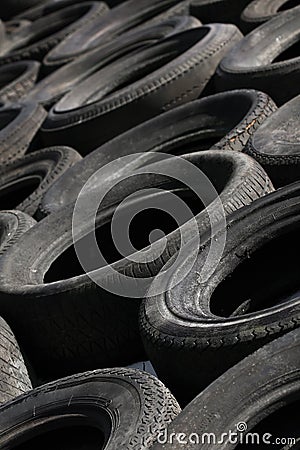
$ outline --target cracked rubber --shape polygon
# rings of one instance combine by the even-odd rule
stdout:
[[[209,149],[212,145],[219,149],[239,151],[243,150],[249,138],[260,125],[276,110],[276,106],[268,96],[260,92],[247,90],[225,92],[204,98],[176,108],[130,130],[119,137],[109,142],[85,157],[81,162],[75,165],[62,176],[47,192],[42,200],[38,211],[39,219],[75,201],[82,188],[95,171],[116,159],[114,167],[103,174],[101,179],[104,189],[113,180],[129,175],[134,169],[143,165],[152,155],[146,156],[146,152],[160,152],[179,155],[189,152]],[[140,153],[144,153],[144,156],[140,155],[125,166],[122,162],[118,163],[117,159],[129,154]],[[176,127],[172,126],[176,122]]]
[[[42,61],[44,57],[52,48],[56,46],[69,35],[73,35],[74,31],[82,30],[91,23],[97,22],[98,18],[107,12],[107,6],[103,3],[91,2],[83,2],[77,5],[70,6],[41,18],[31,23],[31,25],[20,32],[16,38],[6,41],[4,48],[0,54],[0,65],[22,60],[26,60],[30,59],[38,61]]]
[[[27,97],[28,101],[38,102],[49,108],[55,104],[61,97],[72,89],[75,85],[95,72],[115,60],[126,57],[140,49],[169,36],[201,25],[198,20],[192,17],[178,17],[160,23],[157,25],[138,31],[134,29],[117,37],[110,42],[77,58],[73,61],[56,70],[39,82]],[[49,68],[52,68],[51,60],[45,57],[43,64]]]
[[[212,434],[219,444],[212,445],[207,438],[200,448],[204,450],[224,450],[232,447],[222,436],[230,431],[237,433],[237,424],[246,424],[247,430],[243,433],[244,441],[247,433],[258,433],[260,437],[260,442],[259,446],[249,444],[249,448],[253,446],[264,450],[271,446],[285,450],[299,448],[299,431],[297,421],[297,407],[300,395],[300,330],[297,329],[286,334],[261,348],[230,369],[193,400],[168,427],[167,433],[162,433],[158,439],[160,443],[153,446],[153,450],[177,450],[181,449],[192,450],[195,446],[190,439],[195,432],[199,438]],[[295,444],[275,445],[276,439],[295,438]],[[180,444],[176,438],[170,443],[172,433],[187,443]],[[266,437],[266,442],[261,438]]]
[[[40,105],[27,103],[29,104],[14,104],[5,106],[0,108],[0,164],[7,164],[24,155],[26,151],[35,147],[35,138],[47,114],[43,107]]]
[[[38,62],[32,61],[23,61],[15,63],[7,64],[0,68],[0,103],[16,102],[22,97],[26,95],[34,86],[38,76],[40,65]]]
[[[300,325],[300,293],[294,256],[299,248],[299,240],[293,237],[300,227],[300,183],[295,183],[270,194],[248,206],[237,211],[227,218],[227,233],[226,244],[222,257],[213,273],[201,283],[201,269],[207,258],[211,243],[210,236],[203,237],[202,245],[195,264],[184,280],[172,289],[167,288],[164,294],[146,299],[141,307],[140,320],[140,327],[146,351],[160,379],[167,384],[180,402],[186,404],[220,375],[243,358],[271,340]],[[191,255],[182,263],[178,265],[169,281],[169,285],[184,268],[195,255]],[[220,237],[220,231],[212,238],[216,242]],[[282,259],[280,263],[276,254]],[[175,262],[170,260],[168,265]]]
[[[257,27],[266,22],[272,19],[286,10],[291,10],[295,8],[295,6],[289,6],[291,3],[291,0],[254,0],[248,5],[242,13],[241,18],[241,27],[242,31],[248,33]],[[294,0],[292,3],[296,5],[297,2]]]
[[[258,161],[265,169],[269,175],[275,187],[277,188],[299,180],[300,178],[300,129],[298,124],[300,119],[300,96],[298,96],[284,105],[272,115],[272,118],[266,121],[253,135],[246,145],[245,152]]]
[[[76,255],[72,254],[73,236],[72,230],[73,204],[48,216],[35,226],[18,245],[18,249],[11,248],[0,261],[0,309],[5,319],[10,321],[35,370],[51,376],[64,375],[97,367],[112,367],[116,365],[129,365],[144,357],[138,326],[138,312],[141,298],[150,282],[147,278],[155,276],[180,247],[182,238],[188,242],[194,235],[195,222],[188,219],[178,229],[174,225],[167,229],[167,246],[164,239],[159,240],[143,254],[149,256],[151,262],[141,264],[130,260],[129,255],[117,253],[111,240],[110,227],[115,208],[100,209],[96,217],[96,232],[101,239],[101,249],[108,259],[112,258],[110,267],[104,262],[99,272],[101,285],[95,284],[78,263]],[[214,150],[184,156],[190,163],[204,172],[213,183],[220,196],[226,214],[249,203],[273,190],[272,186],[265,172],[256,162],[243,153]],[[167,206],[169,190],[183,199],[192,200],[192,192],[187,187],[183,188],[177,181],[167,183],[158,176],[150,176],[148,183],[146,176],[136,183],[129,183],[129,188],[135,192],[142,188],[166,188],[160,197],[148,194],[147,199],[156,202],[157,208]],[[122,286],[122,277],[124,273],[135,281],[137,277],[145,277],[145,284],[135,286],[135,297],[110,293],[105,287]],[[74,236],[88,237],[94,222],[88,207],[100,198],[97,189],[95,194],[86,197],[85,219],[81,221]],[[209,226],[209,218],[198,199],[196,205],[196,226],[202,234]],[[149,245],[148,235],[144,228],[135,226],[135,232],[143,248]],[[169,160],[163,163],[152,163],[162,170],[164,165],[176,175],[176,166]],[[116,193],[115,203],[120,203],[128,194],[125,189],[119,188]],[[142,210],[145,206],[145,197],[135,199],[134,205]],[[91,248],[90,257],[94,258],[94,253],[88,242],[80,241],[84,248]],[[217,204],[211,200],[211,211],[217,213]],[[98,260],[92,260],[94,269],[99,267]],[[124,206],[121,212],[126,215],[130,210]],[[147,170],[151,173],[152,167],[148,165]],[[160,255],[156,260],[154,254]],[[113,274],[108,273],[112,267]],[[64,259],[58,259],[62,254]]]
[[[276,104],[281,105],[285,103],[300,93],[300,89],[298,81],[300,70],[300,59],[298,52],[290,54],[284,52],[291,48],[300,39],[299,32],[300,6],[290,11],[286,11],[254,30],[231,49],[221,62],[216,72],[215,79],[215,87],[218,91],[222,91],[239,88],[252,88],[260,90],[269,94]],[[276,60],[281,56],[282,60]]]
[[[57,430],[71,425],[72,429],[65,428],[68,433],[67,441],[61,441],[59,445],[70,449],[82,447],[87,448],[102,448],[106,450],[125,449],[145,450],[150,448],[157,437],[180,412],[180,408],[175,399],[164,385],[154,377],[138,370],[117,368],[85,373],[56,381],[45,385],[4,405],[0,409],[1,418],[0,431],[0,447],[8,450],[13,448],[21,442],[28,444],[32,449],[40,447],[33,438],[42,439],[44,449],[51,449],[57,444],[57,440],[47,433],[50,429],[55,436]],[[75,433],[76,427],[85,426],[91,424],[88,434]],[[104,439],[99,439],[99,435],[95,435],[93,428],[101,431]]]
[[[132,127],[155,116],[199,97],[214,73],[219,62],[232,46],[241,39],[241,33],[234,25],[212,24],[178,34],[142,50],[123,61],[116,62],[97,72],[80,83],[51,109],[41,131],[41,136],[46,146],[60,144],[72,146],[83,155]]]
[[[42,197],[58,178],[63,175],[66,170],[81,159],[80,155],[74,150],[66,147],[53,147],[34,152],[24,156],[9,164],[2,166],[0,170],[0,187],[1,209],[17,209],[26,213],[31,216],[34,216]]]

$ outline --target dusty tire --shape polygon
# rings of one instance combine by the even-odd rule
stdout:
[[[191,17],[183,17],[170,20],[140,31],[133,30],[123,34],[110,42],[77,58],[73,61],[56,70],[39,82],[33,90],[28,95],[28,101],[37,102],[48,108],[54,105],[61,97],[72,89],[78,83],[89,76],[93,73],[119,58],[129,57],[130,53],[147,46],[151,43],[155,43],[171,34],[175,34],[199,26],[199,21]],[[49,72],[56,67],[55,59],[52,63],[49,55],[45,58],[43,63]]]
[[[97,22],[99,15],[100,17],[107,12],[107,6],[103,3],[89,1],[65,8],[41,18],[31,23],[29,27],[20,32],[18,36],[6,41],[4,48],[0,57],[0,65],[22,60],[26,60],[30,59],[38,61],[42,61],[44,57],[52,48],[56,46],[69,35],[73,35],[74,31],[82,30],[92,22]]]
[[[247,33],[251,31],[262,24],[272,19],[284,11],[292,9],[299,5],[299,1],[298,3],[297,0],[254,0],[246,7],[241,16],[241,30]]]
[[[296,183],[271,194],[238,211],[227,219],[227,235],[225,249],[216,269],[203,282],[201,270],[206,260],[211,242],[210,235],[204,241],[195,264],[185,279],[171,290],[167,288],[164,294],[146,299],[141,309],[140,324],[146,351],[159,377],[172,389],[179,401],[185,403],[190,401],[220,375],[243,358],[271,340],[298,326],[300,322],[300,296],[294,293],[299,289],[296,269],[293,257],[299,249],[299,240],[294,236],[299,233],[300,221],[300,184]],[[169,287],[188,262],[192,256],[188,256],[169,279]],[[220,232],[213,237],[214,242],[220,239]],[[278,258],[274,255],[279,255],[284,264],[278,263]],[[253,277],[249,281],[249,273]]]
[[[8,449],[12,449],[21,442],[28,444],[32,449],[39,441],[44,449],[54,448],[57,442],[57,432],[63,428],[65,432],[61,436],[60,442],[61,448],[102,448],[107,450],[124,449],[146,450],[150,448],[159,433],[164,431],[167,426],[177,415],[181,411],[175,399],[164,385],[155,378],[145,373],[135,370],[118,368],[81,374],[45,385],[3,406],[0,410],[1,417],[0,432],[0,445]],[[21,427],[21,417],[26,418],[26,425]],[[49,426],[54,439],[48,433]],[[19,430],[13,436],[12,429]],[[88,423],[93,424],[86,429]],[[70,416],[74,418],[70,423]],[[82,433],[83,429],[89,433]]]
[[[74,164],[81,159],[80,155],[75,151],[66,147],[54,147],[34,152],[22,157],[11,163],[1,167],[0,172],[0,187],[1,209],[17,209],[26,213],[31,216],[35,215],[38,206],[43,196],[56,180],[69,168]]]
[[[31,390],[32,388],[31,382],[21,353],[20,349],[11,330],[5,321],[0,316],[0,405],[14,399],[14,398]]]
[[[204,27],[197,28],[170,37],[139,52],[123,61],[116,62],[94,74],[79,84],[68,94],[59,101],[50,111],[41,131],[41,137],[46,145],[54,145],[58,142],[72,146],[84,155],[121,133],[138,124],[177,106],[199,97],[214,73],[217,65],[224,55],[241,37],[239,30],[233,25],[214,24]]]
[[[205,150],[213,146],[219,149],[241,151],[243,150],[249,138],[255,131],[276,109],[275,104],[268,96],[260,92],[248,90],[242,90],[218,94],[192,102],[161,115],[127,132],[96,150],[86,157],[79,163],[65,173],[44,196],[40,205],[38,213],[41,218],[75,201],[82,188],[95,171],[116,160],[114,167],[101,177],[105,188],[112,179],[127,177],[131,172],[146,163],[147,158],[151,159],[152,155],[139,155],[131,164],[124,167],[122,162],[118,163],[117,159],[129,154],[153,152],[159,151],[165,153],[178,155],[193,151]],[[176,128],[172,125],[176,123]]]
[[[0,309],[5,319],[10,321],[35,369],[53,375],[60,375],[93,368],[132,364],[144,357],[138,326],[138,312],[141,298],[152,279],[181,245],[181,239],[188,240],[194,236],[194,221],[188,220],[179,227],[170,219],[163,222],[167,241],[160,239],[144,254],[150,257],[150,263],[138,263],[118,252],[113,244],[110,226],[115,208],[100,210],[96,219],[96,233],[101,239],[101,250],[105,258],[96,283],[83,270],[74,253],[72,228],[73,204],[47,217],[35,226],[18,245],[18,250],[12,248],[0,261],[1,278],[0,289]],[[195,169],[199,168],[212,180],[219,192],[226,213],[249,203],[273,189],[268,178],[259,165],[242,153],[215,150],[210,152],[200,152],[185,157]],[[209,219],[199,199],[195,199],[192,190],[182,188],[179,182],[167,183],[159,177],[151,176],[148,187],[153,188],[167,186],[160,198],[149,195],[146,200],[156,202],[157,208],[166,207],[170,190],[187,203],[194,212],[198,229],[203,233],[209,226]],[[93,222],[89,207],[95,204],[94,195],[88,195],[85,202],[84,220],[80,220],[79,228],[73,228],[75,242],[78,236],[85,237],[80,243],[88,252],[93,269],[101,265],[88,241]],[[140,248],[148,247],[150,227],[157,228],[157,214],[142,227],[137,223],[134,227],[134,238]],[[126,275],[134,285],[134,295],[127,295],[122,285],[122,274]],[[143,211],[146,205],[144,196],[137,198],[133,205]],[[119,188],[117,203],[121,202],[127,194],[126,190]],[[135,193],[139,186],[145,189],[145,177],[141,177],[142,185],[129,184]],[[171,160],[163,163],[169,169],[176,169]],[[132,211],[127,206],[120,210],[125,216]],[[141,277],[145,280],[140,285],[135,281]],[[211,203],[212,212],[216,210],[216,203]],[[152,167],[148,166],[144,169],[151,174]],[[115,288],[121,288],[122,295],[115,292]],[[161,254],[159,258],[152,257],[157,251]],[[115,332],[112,340],[111,335],[112,326]],[[23,328],[26,315],[26,333]],[[96,202],[99,197],[96,189]],[[40,250],[37,256],[36,247]],[[164,167],[160,164],[159,171]]]
[[[16,243],[23,234],[31,228],[36,223],[35,220],[23,213],[18,211],[0,211],[0,257],[12,246]]]
[[[300,95],[281,107],[277,112],[272,115],[272,119],[265,122],[254,134],[248,142],[245,149],[245,153],[256,159],[265,169],[269,175],[275,187],[277,188],[294,182],[300,180],[300,129],[298,125],[300,101]]]
[[[170,8],[178,3],[178,0],[139,0],[138,4],[135,0],[127,0],[122,3],[108,12],[99,23],[92,24],[84,33],[79,32],[74,36],[67,38],[50,53],[49,58],[60,60],[64,63],[70,62],[79,56],[95,48],[99,48],[113,39],[134,28],[144,24],[156,16],[166,11]]]
[[[0,160],[1,164],[6,164],[24,155],[28,149],[33,149],[34,147],[35,138],[43,121],[47,114],[42,105],[30,104],[18,105],[16,104],[0,108]]]
[[[201,449],[210,450],[212,445],[208,440],[208,436],[215,436],[213,448],[219,450],[224,450],[229,448],[225,437],[229,432],[236,433],[242,432],[244,444],[248,434],[248,447],[254,446],[261,449],[265,449],[271,446],[285,450],[299,448],[299,431],[297,419],[300,391],[300,375],[299,370],[300,348],[300,333],[297,329],[276,340],[260,349],[229,370],[192,401],[158,438],[159,443],[153,446],[153,450],[171,450],[188,449],[194,447],[193,443],[202,442]],[[251,434],[257,433],[258,439],[251,440]],[[177,438],[181,439],[185,444],[180,445]],[[239,435],[237,441],[241,441]]]
[[[221,62],[217,70],[215,78],[215,85],[217,90],[224,90],[240,88],[244,87],[258,89],[269,94],[279,106],[300,94],[300,89],[298,81],[300,70],[300,58],[293,45],[298,42],[300,10],[300,7],[293,10],[283,13],[253,31],[238,43],[224,58]]]
[[[40,66],[39,62],[29,61],[24,61],[16,63],[8,64],[0,68],[0,102],[3,103],[12,102],[16,102],[22,97],[26,95],[33,87],[37,79]]]

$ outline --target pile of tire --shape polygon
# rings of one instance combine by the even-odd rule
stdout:
[[[300,448],[298,412],[300,401],[300,285],[298,263],[300,243],[300,0],[2,0],[0,7],[0,231],[0,450],[198,449]]]

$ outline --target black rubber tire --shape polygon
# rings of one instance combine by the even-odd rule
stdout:
[[[219,22],[225,22],[234,23],[238,25],[241,13],[250,1],[251,0],[192,0],[191,3],[190,10],[191,14],[198,18],[204,23]]]
[[[123,61],[116,62],[97,72],[80,83],[51,109],[41,129],[41,137],[47,146],[59,142],[73,147],[83,155],[128,129],[154,116],[199,97],[213,75],[218,64],[224,55],[241,37],[239,30],[233,25],[213,24],[208,26],[193,29],[170,37],[160,42],[140,51]]]
[[[0,16],[2,20],[8,20],[10,19],[17,14],[18,14],[27,9],[44,2],[44,3],[48,0],[3,0],[1,1],[0,12]]]
[[[241,27],[242,31],[247,33],[251,31],[262,24],[272,19],[279,14],[281,14],[283,11],[292,9],[300,5],[300,3],[296,0],[254,0],[246,7],[241,16]]]
[[[66,147],[53,147],[34,152],[22,157],[7,165],[2,166],[0,170],[0,189],[1,209],[17,209],[24,212],[33,217],[42,198],[45,193],[59,177],[63,175],[66,170],[81,159],[80,155],[74,150]]]
[[[296,411],[300,396],[300,373],[299,369],[300,351],[300,331],[297,329],[273,341],[239,363],[229,370],[192,401],[168,427],[167,432],[161,434],[158,438],[158,443],[153,446],[153,450],[167,450],[192,449],[193,437],[198,436],[201,443],[201,437],[212,435],[217,443],[213,446],[206,438],[200,448],[204,450],[223,450],[236,447],[220,437],[228,435],[229,431],[239,433],[242,426],[246,424],[242,433],[245,443],[248,432],[249,444],[243,448],[253,448],[266,449],[271,447],[284,449],[295,449],[300,447],[291,445],[284,447],[284,441],[275,445],[276,439],[293,438],[299,442],[299,430],[297,420],[297,413],[289,411],[285,408],[293,403]],[[259,444],[250,445],[250,432],[259,434]],[[180,445],[176,437],[182,433],[181,442],[187,441],[186,445]],[[173,444],[169,442],[173,435]]]
[[[183,404],[190,401],[203,389],[234,364],[269,341],[300,325],[300,294],[292,296],[299,288],[296,268],[293,257],[299,248],[299,240],[294,238],[295,232],[299,233],[300,221],[300,184],[296,183],[269,195],[238,211],[227,219],[227,232],[226,245],[221,259],[213,273],[205,281],[201,282],[201,269],[206,260],[211,240],[210,236],[203,237],[201,251],[193,268],[184,280],[171,290],[167,289],[164,294],[146,299],[141,307],[140,326],[146,351],[158,375],[169,387]],[[189,255],[173,274],[173,279],[190,259]],[[290,240],[290,245],[284,248],[280,238]],[[279,262],[275,254],[280,256],[282,263]],[[214,241],[220,237],[215,234]],[[262,250],[268,243],[267,250]],[[174,280],[170,277],[169,284]],[[289,253],[286,259],[287,248]]]
[[[46,54],[68,36],[83,30],[92,23],[98,23],[100,18],[108,11],[107,6],[102,2],[87,1],[76,5],[65,8],[34,21],[29,27],[25,27],[18,35],[10,40],[7,38],[4,48],[1,53],[0,60],[0,65],[22,60],[33,59],[41,62]]]
[[[300,87],[298,82],[300,69],[300,56],[294,57],[293,45],[300,40],[299,30],[300,6],[293,10],[283,13],[254,30],[236,45],[224,58],[221,62],[217,70],[215,80],[215,86],[217,90],[226,90],[247,87],[261,90],[269,94],[277,104],[281,105],[296,96],[300,94]],[[280,55],[283,60],[276,62],[276,60]],[[288,49],[293,53],[291,54],[283,52]]]
[[[36,223],[34,219],[27,215],[19,211],[0,211],[0,257],[12,246],[16,243],[23,234],[31,228]]]
[[[5,321],[0,316],[0,404],[5,403],[26,392],[31,390],[32,388],[31,382],[18,344],[11,330]]]
[[[58,257],[73,245],[72,226],[73,204],[47,217],[26,234],[26,239],[19,241],[17,250],[13,248],[4,255],[0,262],[1,277],[0,284],[0,310],[4,318],[10,321],[27,354],[35,369],[49,374],[62,375],[95,368],[119,365],[128,365],[143,359],[144,354],[138,329],[138,311],[140,304],[140,298],[122,297],[114,294],[94,283],[87,274],[81,275],[82,269],[78,264],[76,256],[68,253],[53,266]],[[204,171],[218,190],[226,212],[232,211],[252,201],[273,189],[266,174],[256,162],[243,153],[216,151],[210,152],[199,152],[186,157],[191,162]],[[191,222],[188,221],[167,235],[167,246],[164,240],[158,240],[151,252],[160,249],[161,256],[149,264],[140,264],[124,258],[101,269],[102,282],[120,286],[120,272],[134,278],[142,275],[146,278],[154,276],[180,247],[182,236],[187,240],[191,238],[195,230],[191,231]],[[102,248],[110,257],[115,256],[114,247],[111,243],[110,224],[115,208],[100,210],[96,218],[96,230],[101,239]],[[199,212],[200,204],[197,203],[196,223],[200,231],[207,230],[208,218],[206,210]],[[84,220],[80,222],[79,236],[88,235],[92,222],[87,208]],[[150,177],[148,187],[161,187],[162,183],[161,177]],[[142,227],[135,227],[136,233],[144,244],[146,231]],[[177,182],[172,184],[164,182],[168,189],[179,194]],[[127,194],[126,190],[118,189],[118,204],[122,201]],[[130,184],[131,191],[135,192],[146,184],[143,177],[143,184]],[[87,197],[86,207],[94,203],[95,199],[92,195]],[[144,199],[139,198],[136,205],[143,210]],[[112,266],[115,275],[107,277],[106,273]],[[145,295],[144,286],[139,292],[136,287],[136,294]],[[191,190],[180,190],[191,198]],[[172,168],[172,162],[167,161],[165,167]],[[113,327],[114,333],[113,340],[110,333]],[[99,198],[97,189],[95,198]],[[51,265],[51,273],[47,272]],[[62,272],[65,279],[61,279]],[[64,268],[61,272],[61,263]]]
[[[257,160],[266,170],[276,188],[283,186],[296,181],[300,180],[300,127],[298,126],[300,105],[300,95],[281,107],[277,112],[272,115],[272,119],[267,121],[256,131],[247,144],[245,152]]]
[[[39,219],[75,201],[82,188],[94,172],[110,162],[128,154],[159,151],[178,155],[197,150],[206,150],[214,144],[215,148],[229,150],[242,151],[250,137],[255,131],[276,109],[275,104],[268,96],[260,92],[248,90],[242,90],[218,94],[195,101],[165,113],[127,132],[96,150],[86,157],[79,163],[65,173],[44,196],[38,211]],[[138,157],[130,165],[124,166],[122,162],[114,167],[114,172],[108,171],[107,178],[102,177],[103,187],[107,187],[107,183],[114,179],[128,176],[134,169],[142,166],[145,162],[147,155],[142,158]],[[176,127],[172,126],[176,122]]]
[[[53,448],[57,445],[57,431],[62,428],[68,432],[59,442],[60,448],[70,449],[79,448],[100,448],[108,450],[125,449],[145,450],[150,448],[155,440],[158,433],[163,432],[167,426],[180,412],[180,407],[166,387],[156,378],[138,370],[117,368],[108,370],[102,370],[77,375],[45,385],[2,406],[0,410],[1,417],[0,432],[0,445],[8,450],[25,443],[26,448],[37,449],[40,441],[45,450]],[[87,434],[83,432],[82,427],[89,426]],[[27,422],[25,426],[22,418]]]
[[[39,82],[33,90],[28,95],[28,101],[38,102],[48,108],[52,106],[65,94],[71,90],[73,86],[77,84],[88,76],[115,60],[128,57],[130,54],[135,52],[172,34],[179,33],[186,30],[198,27],[200,24],[198,20],[192,17],[179,17],[162,22],[155,26],[145,29],[139,31],[133,30],[123,34],[121,37],[117,37],[110,42],[77,58],[73,61],[56,70],[51,74]],[[49,72],[53,65],[47,56],[43,63]]]
[[[0,68],[0,103],[16,102],[22,97],[26,95],[34,86],[38,76],[40,65],[38,62],[32,61],[23,61],[5,65]]]
[[[127,0],[109,11],[103,18],[101,22],[93,24],[82,33],[81,31],[74,36],[67,38],[51,52],[51,58],[61,62],[66,63],[71,61],[90,50],[99,47],[109,42],[116,37],[133,28],[148,22],[151,19],[166,11],[173,6],[179,3],[179,0],[139,0],[139,3],[135,0]]]
[[[190,16],[189,11],[189,0],[185,0],[155,16],[148,19],[140,24],[121,33],[112,32],[112,36],[101,36],[101,40],[91,45],[94,50],[99,52],[107,51],[111,46],[111,41],[119,38],[119,42],[127,37],[126,34],[130,32],[130,37],[134,32],[137,39],[138,37],[138,33],[157,26],[161,26],[164,22],[176,19],[186,20],[194,22],[193,26],[179,28],[177,33],[186,29],[192,28],[196,27],[195,22],[200,27],[201,23],[198,19]],[[74,39],[81,42],[76,49],[77,53],[76,57],[65,53],[65,41],[59,46],[53,49],[45,58],[43,62],[46,70],[50,73],[68,63],[79,60],[77,59],[86,54],[89,55],[89,52],[85,51],[78,53],[78,48],[82,49],[86,42],[93,42],[93,35],[90,40],[87,32],[84,37],[81,33],[71,39],[69,45],[74,46]],[[112,11],[108,21],[112,27],[114,20],[115,11]],[[101,27],[106,33],[109,27],[106,25]],[[95,31],[96,37],[99,33],[100,26],[99,29]],[[128,17],[129,12],[127,11],[126,21]],[[126,41],[124,41],[123,47],[124,49]],[[176,32],[171,33],[175,34]]]
[[[41,105],[33,104],[28,104],[20,105],[15,104],[0,108],[0,164],[6,164],[24,155],[27,150],[34,149],[35,137],[41,125],[47,114],[43,107]]]
[[[88,0],[47,0],[42,3],[27,9],[14,17],[14,20],[25,20],[34,21],[48,15],[58,11],[67,7],[82,3]],[[98,1],[100,0],[95,0]]]

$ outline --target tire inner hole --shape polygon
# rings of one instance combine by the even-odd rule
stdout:
[[[280,304],[300,296],[300,290],[297,261],[300,249],[299,234],[299,229],[297,229],[273,239],[255,251],[235,269],[231,275],[218,285],[211,298],[210,305],[211,312],[220,317],[227,317],[238,316],[263,310]]]
[[[273,63],[277,63],[293,59],[294,58],[296,58],[300,56],[300,37],[294,44],[290,46],[276,57],[273,61]]]
[[[275,449],[292,448],[299,448],[298,446],[294,447],[288,447],[288,441],[285,441],[280,444],[276,445],[276,439],[299,439],[299,413],[300,401],[296,399],[292,399],[283,406],[272,413],[256,425],[249,433],[257,433],[261,440],[252,444],[251,441],[243,444],[239,444],[236,448],[236,450],[257,450],[266,449],[271,447]],[[262,442],[263,441],[262,437],[267,433],[273,436],[269,439],[272,445]]]
[[[8,183],[0,189],[0,204],[2,210],[14,209],[30,196],[38,187],[41,181],[40,177],[36,176],[30,176],[17,180]]]
[[[300,5],[300,0],[289,0],[279,7],[278,12],[286,11],[287,10],[291,9]]]

